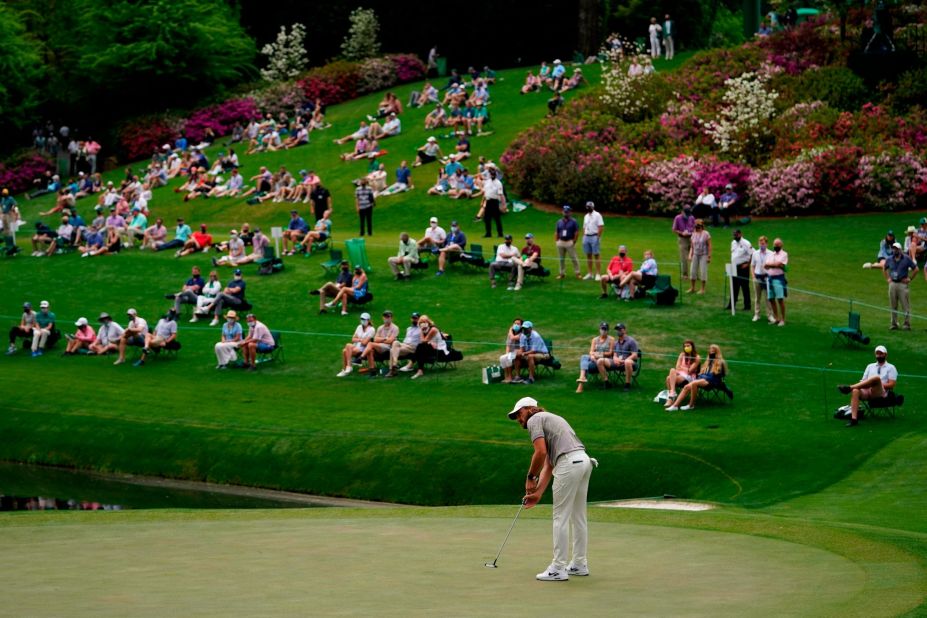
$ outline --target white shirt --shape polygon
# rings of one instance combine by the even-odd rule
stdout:
[[[137,331],[140,335],[144,335],[148,333],[148,326],[146,320],[140,317],[136,316],[127,324],[127,329],[131,329]]]
[[[440,245],[444,243],[447,236],[446,231],[442,227],[438,226],[426,228],[424,235],[428,238],[435,244]]]
[[[511,263],[514,258],[520,255],[518,248],[513,244],[508,246],[504,243],[499,245],[497,249],[496,260],[498,262],[506,262]]]
[[[500,200],[503,193],[502,183],[498,179],[491,179],[484,182],[483,187],[483,194],[487,200],[493,199],[496,200]]]
[[[731,264],[738,265],[750,262],[753,254],[753,249],[751,243],[743,237],[739,240],[732,240],[731,245]]]
[[[864,372],[862,381],[874,376],[879,376],[884,386],[888,381],[897,380],[898,374],[897,370],[893,364],[886,362],[881,365],[876,362],[869,364]]]
[[[694,204],[703,204],[712,208],[716,207],[716,199],[712,193],[706,193],[708,194],[698,196]]]
[[[768,249],[758,249],[753,252],[751,259],[751,266],[754,274],[758,276],[765,276],[766,274],[765,264],[769,251]]]
[[[356,329],[354,333],[354,337],[362,341],[366,339],[372,339],[375,334],[375,330],[373,326],[368,324],[366,327],[362,324],[359,324]]]
[[[584,235],[599,235],[599,227],[604,227],[604,220],[601,214],[594,210],[593,211],[586,213],[583,220],[583,231]]]

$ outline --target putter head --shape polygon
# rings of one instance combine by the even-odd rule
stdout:
[[[485,563],[484,566],[488,568],[498,568],[496,564],[494,563]]]

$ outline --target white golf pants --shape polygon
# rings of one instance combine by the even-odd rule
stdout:
[[[587,498],[589,481],[593,467],[587,454],[581,450],[565,454],[559,457],[553,471],[553,564],[559,569],[565,569],[571,561],[568,549],[572,530],[572,561],[574,565],[587,565]]]

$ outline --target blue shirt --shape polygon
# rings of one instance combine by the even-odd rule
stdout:
[[[408,185],[411,177],[411,170],[407,167],[399,167],[396,172],[396,178],[397,182]]]
[[[568,219],[562,218],[558,220],[556,228],[558,240],[565,241],[571,241],[576,238],[578,231],[578,224],[576,220],[571,217]]]
[[[294,220],[292,217],[288,225],[288,230],[297,230],[304,233],[309,231],[309,227],[305,220],[301,217],[296,217]]]
[[[86,226],[85,222],[80,215],[74,213],[69,219],[69,224],[76,228],[84,227]]]
[[[565,74],[566,69],[563,64],[557,64],[553,69],[551,76],[555,79]]]
[[[102,233],[96,231],[88,234],[86,238],[87,240],[88,246],[95,247],[102,247],[104,239]]]
[[[463,169],[463,166],[459,162],[455,161],[450,161],[445,167],[445,172],[448,177],[455,176],[457,169]]]
[[[446,243],[447,245],[454,244],[458,245],[463,250],[466,246],[467,241],[466,236],[462,231],[458,229],[457,232],[453,231],[447,236]]]
[[[226,287],[231,290],[230,294],[235,297],[239,299],[243,299],[246,285],[244,279],[234,279],[228,283]]]
[[[186,281],[185,286],[188,287],[196,287],[197,293],[202,290],[205,284],[204,280],[201,276],[197,275],[196,277],[192,277]]]
[[[188,225],[184,224],[177,226],[175,232],[175,236],[177,240],[185,241],[189,238],[192,233],[191,229]]]
[[[16,200],[11,196],[7,196],[0,199],[0,207],[3,213],[10,213],[17,204]]]
[[[222,329],[223,340],[228,341],[233,341],[237,337],[241,338],[243,330],[239,322],[235,321],[230,325],[227,320]]]
[[[889,272],[890,279],[894,282],[900,282],[909,275],[910,270],[916,270],[917,266],[907,255],[901,254],[899,259],[895,259],[894,255],[885,261],[885,269]]]
[[[175,148],[181,150],[186,150],[188,143],[187,139],[184,137],[179,137],[175,142]]]
[[[535,352],[543,354],[548,354],[548,350],[543,339],[536,331],[532,330],[530,334],[526,336],[524,333],[520,336],[520,348],[527,352]]]

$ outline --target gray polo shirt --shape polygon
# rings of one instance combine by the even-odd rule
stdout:
[[[532,443],[538,438],[543,437],[547,448],[548,460],[551,466],[555,466],[558,458],[564,454],[584,450],[584,446],[579,440],[572,428],[563,418],[549,412],[539,412],[528,418],[527,427]]]
[[[638,345],[635,339],[626,335],[623,341],[616,340],[615,345],[615,354],[620,358],[628,358],[630,355],[639,351]]]

